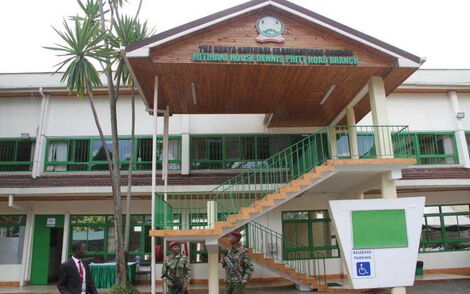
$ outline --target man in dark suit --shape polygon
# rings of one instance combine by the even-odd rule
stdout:
[[[83,259],[86,255],[86,244],[80,241],[74,241],[71,246],[71,248],[73,255],[69,260],[61,264],[59,281],[57,286],[61,294],[98,294],[98,293],[94,285],[88,263],[83,261]]]

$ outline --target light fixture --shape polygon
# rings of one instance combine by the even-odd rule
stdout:
[[[456,117],[460,119],[464,118],[465,116],[465,112],[457,112]]]
[[[331,94],[335,88],[337,86],[334,84],[333,83],[324,95],[320,102],[320,105],[323,105]]]
[[[31,138],[29,133],[21,133],[21,138],[24,139],[30,139]]]
[[[195,105],[197,104],[196,95],[195,85],[193,81],[191,84],[192,94],[192,98],[194,106]]]

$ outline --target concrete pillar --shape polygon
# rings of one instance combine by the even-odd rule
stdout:
[[[382,198],[391,199],[396,199],[397,197],[397,193],[396,189],[395,178],[398,173],[397,173],[393,171],[389,172],[381,174],[381,192]],[[404,287],[394,287],[390,290],[392,294],[406,294],[406,288]]]
[[[23,287],[29,279],[30,274],[32,251],[32,243],[34,231],[34,218],[35,216],[30,209],[27,214],[23,247],[22,259],[21,270],[20,287]]]
[[[355,117],[354,108],[352,107],[347,107],[346,110],[347,120],[347,124],[349,127],[349,139],[350,151],[351,159],[358,159],[359,157],[358,143],[357,136],[356,121]]]
[[[190,137],[188,133],[183,133],[182,136],[182,145],[181,164],[181,174],[185,175],[189,175],[190,165]]]
[[[466,118],[458,118],[457,115],[460,112],[462,112],[458,98],[457,92],[453,91],[448,91],[448,97],[451,107],[456,129],[455,136],[456,134],[456,141],[459,158],[459,163],[466,168],[470,168],[470,159],[468,149],[468,145],[470,142],[466,142],[465,131],[463,125],[463,120]]]
[[[218,243],[218,239],[216,238],[214,239],[210,239],[205,242],[206,247],[208,254],[208,294],[219,294],[219,275],[218,252],[219,248]]]
[[[393,158],[393,148],[391,135],[391,131],[388,127],[389,122],[386,98],[384,83],[382,77],[378,76],[372,76],[368,83],[370,104],[374,129],[374,134],[376,146],[377,158]]]
[[[330,148],[332,159],[336,159],[337,158],[337,154],[336,137],[336,131],[334,126],[330,126],[328,129],[329,140]]]
[[[182,143],[181,165],[181,174],[186,175],[190,174],[189,173],[190,167],[190,116],[188,115],[183,115],[182,120],[182,138],[181,145]]]
[[[391,178],[391,174],[387,172],[381,174],[381,192],[382,198],[391,199],[396,199],[397,195],[395,179]]]
[[[69,250],[68,246],[69,242],[70,228],[70,213],[68,212],[66,212],[64,216],[64,220],[63,239],[63,244],[61,260],[62,263],[66,261],[68,258],[68,254]]]
[[[212,229],[215,228],[215,223],[217,220],[217,202],[212,200],[211,201],[207,201],[207,218],[208,222],[207,227],[208,229]]]
[[[406,294],[406,288],[404,287],[395,287],[391,289],[391,294]]]
[[[218,252],[214,252],[212,253],[208,253],[208,293],[211,294],[219,294],[219,284],[218,263]]]

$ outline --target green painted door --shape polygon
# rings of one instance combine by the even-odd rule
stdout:
[[[31,277],[30,284],[35,285],[47,285],[48,283],[49,268],[51,233],[51,229],[64,227],[64,215],[36,215],[35,218],[33,245],[31,273]]]

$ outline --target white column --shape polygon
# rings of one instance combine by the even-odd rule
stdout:
[[[219,247],[217,238],[212,238],[214,239],[209,239],[205,241],[206,248],[208,252],[208,294],[219,294],[219,274],[218,253]]]
[[[151,230],[155,230],[155,204],[156,182],[156,172],[157,150],[157,129],[158,107],[158,76],[155,76],[154,87],[153,123],[152,136],[152,170],[151,203],[151,219],[152,223],[151,226]],[[151,235],[151,294],[156,294],[156,284],[155,245],[155,237]]]
[[[381,174],[381,194],[382,198],[391,199],[396,199],[397,197],[396,185],[395,180],[391,178],[390,172],[386,172]]]
[[[182,132],[182,140],[181,145],[182,143],[181,165],[181,174],[186,175],[188,175],[190,170],[190,123],[189,125],[190,119],[190,115],[183,115],[182,122],[183,131]]]
[[[208,252],[208,293],[211,294],[219,294],[219,285],[218,264],[218,251],[216,252]]]
[[[332,159],[337,159],[337,155],[336,136],[336,131],[335,126],[330,126],[328,129],[329,141],[331,152]]]
[[[207,216],[208,222],[207,227],[208,229],[212,229],[215,228],[215,224],[217,220],[217,202],[213,200],[209,201],[207,201]]]
[[[468,145],[470,142],[466,142],[465,131],[463,125],[463,120],[466,118],[457,118],[457,113],[462,112],[458,98],[457,92],[453,91],[448,91],[448,98],[450,103],[454,118],[456,129],[456,134],[455,132],[456,138],[457,147],[459,158],[459,163],[466,168],[470,168],[470,161],[468,149]],[[465,113],[465,115],[470,115],[470,113]]]
[[[22,261],[22,266],[21,264],[22,269],[20,281],[20,287],[23,287],[25,283],[28,279],[28,274],[30,266],[30,259],[32,255],[32,239],[34,228],[34,215],[30,209],[27,214],[26,224],[25,229],[25,235],[23,244]]]
[[[391,289],[391,294],[406,294],[406,288],[404,287],[395,287]]]
[[[67,260],[68,246],[69,242],[68,244],[69,238],[68,240],[70,229],[70,214],[68,211],[64,216],[64,227],[63,234],[62,253],[61,261],[62,263],[65,262]]]
[[[373,123],[375,127],[374,135],[375,139],[377,156],[379,158],[393,158],[393,148],[391,134],[390,130],[383,126],[388,126],[389,122],[385,89],[383,79],[379,76],[372,76],[368,83],[370,103]]]
[[[349,127],[349,143],[350,147],[351,159],[358,159],[359,157],[358,142],[357,138],[356,121],[355,117],[354,108],[352,107],[348,107],[346,108],[347,120],[347,124]]]
[[[382,198],[389,199],[396,199],[397,197],[396,185],[395,180],[396,178],[401,177],[401,172],[397,171],[390,171],[392,172],[388,172],[381,174],[381,190]],[[390,290],[392,294],[406,294],[406,288],[404,287],[394,287]]]

